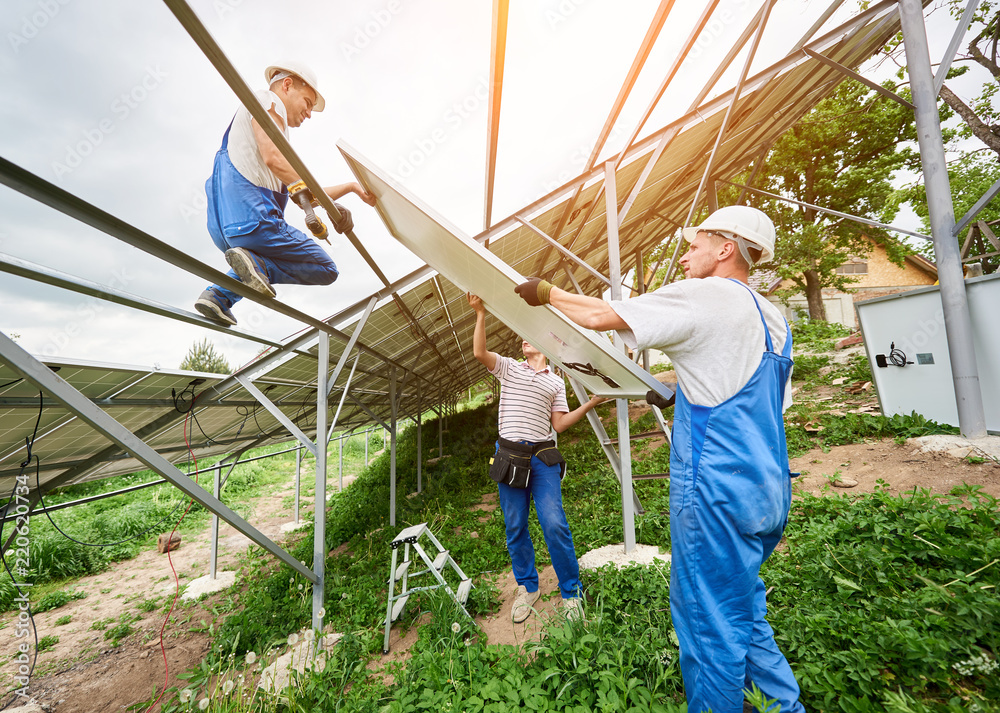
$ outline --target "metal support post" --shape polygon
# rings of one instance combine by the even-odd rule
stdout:
[[[923,172],[940,286],[940,293],[954,384],[961,433],[968,438],[984,437],[987,433],[982,395],[974,346],[973,332],[965,288],[959,246],[953,234],[955,219],[931,68],[921,0],[900,0],[899,6],[909,78],[911,83]]]
[[[365,431],[365,465],[367,468],[369,461],[369,439],[370,429]]]
[[[302,444],[297,442],[296,453],[295,480],[295,502],[294,509],[295,523],[298,524],[300,520],[300,501],[301,479],[301,458]]]
[[[390,441],[390,512],[389,525],[395,527],[396,523],[396,492],[397,488],[396,467],[396,423],[397,413],[396,390],[396,370],[394,366],[389,367],[389,394],[391,418]]]
[[[633,486],[631,474],[631,462],[628,411],[628,399],[616,399],[616,410],[618,417],[619,455],[625,553],[632,552],[635,548],[635,512],[633,504]],[[605,163],[605,186],[609,268],[611,283],[610,290],[612,301],[622,299],[617,196],[615,166],[614,160]],[[623,352],[628,352],[620,336],[615,332],[615,344],[621,348]]]
[[[329,358],[330,352],[329,335],[321,333],[318,340],[318,371],[316,417],[316,434],[320,446],[316,454],[314,526],[314,541],[313,572],[315,576],[312,591],[312,628],[316,634],[314,653],[322,650],[323,617],[319,613],[324,609],[325,587],[325,565],[326,551],[325,536],[327,443],[323,436],[327,432],[328,400],[327,376],[329,372]]]
[[[417,484],[417,493],[422,492],[422,408],[422,391],[418,386],[417,428],[416,437],[416,444],[417,460],[416,464]]]
[[[443,405],[441,409],[438,413],[438,423],[439,425],[438,434],[439,458],[443,457],[443,430],[444,410]]]
[[[342,435],[338,440],[339,448],[339,492],[343,492],[343,445],[344,439]]]
[[[211,522],[212,526],[211,537],[210,572],[210,579],[215,581],[217,572],[219,529],[219,518],[217,514],[213,513]],[[221,478],[222,460],[213,468],[214,476],[213,494],[216,499],[220,499],[221,489]]]
[[[134,433],[127,429],[94,404],[89,399],[20,347],[4,333],[0,331],[0,359],[26,380],[52,396],[83,422],[94,428],[120,448],[169,481],[187,496],[221,517],[252,541],[277,557],[308,579],[314,582],[314,574],[301,562],[297,560],[179,470]]]

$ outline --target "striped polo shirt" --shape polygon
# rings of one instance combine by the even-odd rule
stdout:
[[[528,363],[497,355],[495,367],[491,372],[500,382],[501,388],[499,406],[499,435],[508,440],[538,442],[550,439],[552,430],[551,412],[569,413],[564,380],[552,373],[547,366],[537,373]]]

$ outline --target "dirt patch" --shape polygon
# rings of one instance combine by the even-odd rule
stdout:
[[[945,494],[963,483],[982,486],[983,491],[994,497],[1000,497],[1000,465],[989,458],[980,463],[956,457],[945,452],[922,453],[912,440],[900,445],[891,439],[874,442],[831,447],[827,453],[818,448],[791,460],[791,471],[803,473],[793,481],[795,490],[816,495],[873,492],[879,479],[887,482],[889,494],[898,495],[917,488],[928,489],[935,493]],[[838,479],[838,475],[858,482],[856,487],[846,489],[832,488],[832,481]]]
[[[29,692],[56,713],[122,710],[164,688],[164,665],[159,646],[159,631],[164,615],[160,608],[145,613],[138,607],[144,600],[160,598],[160,603],[173,596],[174,581],[166,558],[152,549],[127,562],[119,563],[101,574],[85,577],[65,588],[86,592],[88,597],[36,616],[39,636],[56,635],[61,639],[52,650],[40,654]],[[792,460],[792,470],[804,473],[794,481],[796,491],[824,495],[873,492],[879,479],[885,481],[894,496],[920,487],[942,494],[963,483],[981,486],[984,492],[1000,498],[1000,466],[993,460],[961,459],[945,452],[920,453],[919,443],[887,440],[814,450]],[[557,579],[551,565],[539,571],[541,595],[534,614],[524,623],[513,625],[510,614],[517,585],[510,570],[493,577],[503,603],[497,613],[476,619],[489,644],[521,645],[539,640],[545,618],[558,615],[559,596]],[[179,623],[168,627],[164,643],[170,672],[170,687],[177,684],[176,675],[198,664],[208,651],[208,634],[197,630],[200,619],[210,622],[215,618],[209,607],[228,595],[224,591],[180,612]],[[249,521],[274,540],[282,539],[281,526],[292,518],[291,508],[281,504],[293,491],[291,486],[258,500]],[[209,572],[209,530],[201,536],[188,539],[170,555],[183,583]],[[390,637],[390,654],[375,661],[375,666],[404,661],[421,628],[419,621],[411,626],[393,625]],[[220,569],[235,566],[237,555],[247,547],[250,541],[223,523],[220,533]],[[141,617],[132,623],[134,632],[113,649],[102,631],[91,628],[95,621],[111,619],[117,622],[124,613]],[[14,636],[0,636],[0,681],[6,691],[13,687],[10,658],[16,653]],[[494,491],[470,509],[483,513],[486,520],[500,504]],[[858,485],[846,490],[832,487],[832,478],[854,479]],[[12,632],[12,614],[0,616],[0,625]],[[57,626],[55,620],[70,614],[71,623]],[[630,416],[636,418],[645,411],[640,405]],[[341,545],[332,554],[339,554],[347,548]]]
[[[53,648],[39,654],[28,690],[35,701],[58,713],[91,713],[95,711],[120,711],[163,690],[165,679],[164,656],[160,649],[159,634],[166,615],[160,607],[174,597],[176,585],[167,555],[156,553],[155,544],[135,558],[114,564],[105,572],[80,578],[64,589],[86,593],[87,597],[34,616],[39,638],[54,635],[60,638]],[[211,606],[230,595],[224,591],[186,608],[179,603],[173,611],[177,621],[165,627],[163,644],[169,669],[169,687],[177,685],[176,675],[197,665],[208,652],[209,636],[200,629],[217,618]],[[292,508],[282,502],[295,491],[293,481],[285,487],[255,500],[248,521],[277,543],[300,535],[283,535],[280,526],[293,518]],[[170,552],[170,559],[178,575],[181,589],[191,581],[210,572],[210,525],[199,535],[187,535],[179,548]],[[220,525],[218,571],[236,568],[238,557],[252,542],[223,521]],[[12,635],[0,636],[0,692],[13,690],[14,658],[19,641]],[[121,622],[126,616],[133,631],[115,648],[104,633]],[[0,616],[0,627],[13,632],[13,615],[9,612]],[[153,611],[142,611],[142,602],[159,599]],[[70,623],[56,626],[56,619],[70,615]],[[311,510],[300,506],[300,517]]]

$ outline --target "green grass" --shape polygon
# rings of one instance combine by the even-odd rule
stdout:
[[[241,558],[240,589],[210,603],[213,622],[184,608],[174,616],[177,628],[195,627],[213,634],[211,653],[196,667],[180,675],[184,687],[211,698],[211,711],[346,710],[376,713],[431,710],[684,711],[683,691],[669,609],[669,574],[665,567],[596,570],[581,575],[588,599],[587,623],[553,622],[537,645],[522,649],[487,643],[445,596],[425,593],[413,596],[395,628],[419,627],[409,662],[379,671],[391,539],[406,526],[425,521],[476,584],[467,607],[474,616],[497,613],[501,603],[492,578],[509,570],[501,512],[469,509],[495,488],[486,471],[496,434],[496,406],[484,406],[488,390],[476,388],[466,407],[447,419],[443,452],[452,456],[427,465],[438,454],[436,421],[425,421],[423,491],[415,496],[416,432],[410,427],[397,441],[397,523],[388,526],[389,456],[379,435],[369,441],[370,466],[364,469],[364,437],[344,442],[345,472],[361,472],[351,488],[332,497],[327,512],[326,564],[325,623],[343,633],[324,672],[301,676],[283,704],[271,699],[246,707],[239,696],[214,695],[220,677],[239,675],[246,657],[282,648],[289,634],[309,624],[311,589],[305,580],[254,546]],[[793,504],[785,548],[767,562],[761,576],[770,588],[769,618],[800,682],[808,711],[1000,712],[996,666],[1000,645],[1000,515],[997,501],[969,487],[941,497],[917,491],[893,498],[883,489],[867,496],[804,497]],[[563,485],[564,501],[578,553],[623,540],[620,489],[599,444],[584,424],[559,437],[570,468]],[[834,417],[804,403],[787,414],[789,447],[792,453],[873,438],[900,438],[952,430],[916,416],[886,418],[865,413]],[[634,487],[646,511],[635,519],[638,542],[669,549],[669,480],[636,481]],[[669,470],[669,447],[644,439],[633,443],[635,473],[657,473]],[[290,475],[294,453],[263,462],[244,487],[247,497]],[[128,614],[94,623],[115,646],[133,631],[138,615]],[[312,529],[305,529],[288,549],[308,566],[312,562]],[[531,528],[539,569],[550,562],[540,530],[534,521]],[[819,343],[839,335],[813,323],[802,341]],[[863,357],[833,369],[857,374],[869,367]],[[652,415],[629,425],[633,433],[654,429]],[[815,417],[825,428],[817,434],[805,431],[802,423]],[[139,611],[155,611],[161,604],[155,599],[136,602]],[[177,702],[173,689],[163,711],[189,710]],[[339,450],[334,443],[328,472],[335,480]],[[607,420],[612,405],[604,404],[597,411]]]

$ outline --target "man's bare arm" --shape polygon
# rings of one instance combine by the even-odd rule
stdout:
[[[603,299],[568,292],[556,287],[552,287],[549,296],[549,304],[567,316],[570,320],[583,327],[595,330],[625,330],[629,328],[626,322]]]
[[[469,303],[476,313],[476,324],[474,329],[473,342],[473,352],[476,359],[492,372],[496,365],[497,354],[488,350],[486,346],[485,317],[486,311],[481,299],[477,296],[470,293],[466,295]]]
[[[256,142],[262,158],[269,169],[286,185],[290,185],[301,179],[291,165],[280,152],[274,143],[254,118],[252,125]],[[284,127],[284,122],[273,108],[268,110],[277,127]]]
[[[551,415],[553,428],[558,433],[562,433],[576,423],[593,408],[607,400],[606,398],[594,396],[587,402],[570,412],[552,412]]]

